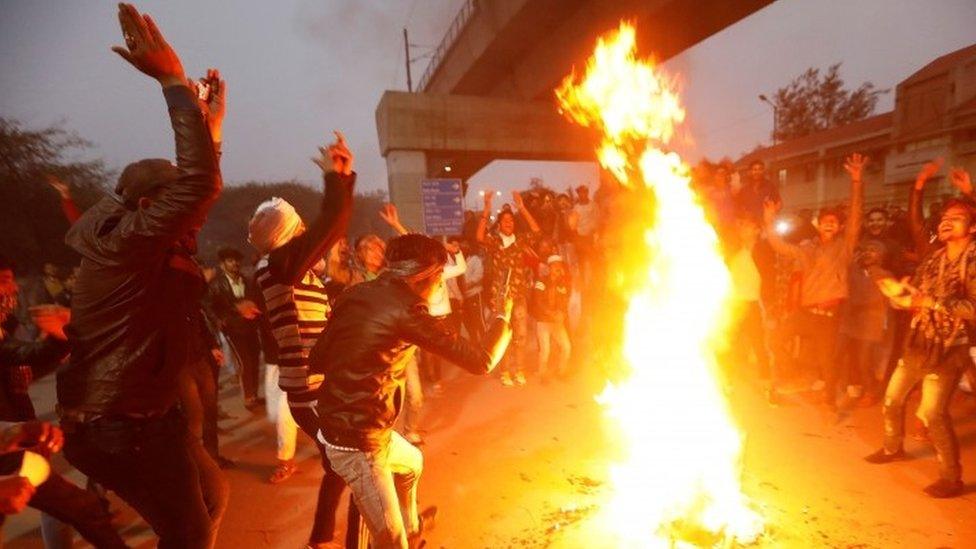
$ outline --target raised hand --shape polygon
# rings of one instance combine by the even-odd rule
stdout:
[[[484,206],[486,211],[491,211],[492,203],[495,195],[495,191],[491,189],[485,189],[483,196]]]
[[[938,157],[923,165],[916,177],[915,188],[921,190],[927,181],[933,177],[941,169],[943,162],[943,158]]]
[[[950,180],[953,186],[954,186],[963,194],[967,196],[971,196],[974,190],[969,173],[965,170],[959,167],[954,167],[950,173]]]
[[[326,147],[319,147],[320,156],[312,159],[314,163],[320,167],[324,173],[330,171],[349,176],[352,172],[354,157],[347,145],[344,135],[339,130],[334,130],[336,141],[330,144]]]
[[[48,185],[52,187],[63,199],[67,199],[71,198],[69,185],[52,174],[44,174],[44,178]]]
[[[763,205],[764,222],[769,226],[773,222],[780,211],[782,206],[781,202],[769,199],[765,199]]]
[[[523,199],[521,193],[518,191],[512,191],[513,202],[516,207],[521,211],[525,210]]]
[[[399,226],[400,222],[397,209],[395,205],[387,202],[379,212],[380,217],[389,225],[393,227]]]
[[[861,181],[864,166],[869,163],[869,158],[859,153],[854,153],[845,159],[844,168],[848,173],[853,181]]]
[[[162,86],[187,85],[186,77],[179,57],[166,41],[153,20],[148,14],[140,14],[131,4],[119,3],[118,16],[126,47],[116,46],[110,48],[143,73],[159,81]]]
[[[217,69],[209,68],[205,77],[194,83],[201,108],[205,112],[207,121],[211,131],[213,141],[221,141],[221,130],[226,108],[226,84]]]

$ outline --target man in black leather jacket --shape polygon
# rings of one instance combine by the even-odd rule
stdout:
[[[427,302],[441,277],[448,256],[442,244],[424,235],[408,234],[390,241],[386,254],[388,270],[377,279],[354,287],[338,298],[330,323],[309,355],[310,370],[325,374],[318,402],[321,430],[319,436],[334,470],[347,482],[377,547],[407,547],[420,537],[416,505],[416,489],[422,467],[422,453],[392,429],[404,402],[405,366],[417,347],[439,355],[476,374],[488,374],[500,360],[512,335],[509,323],[512,307],[511,298],[478,346],[460,337],[449,321],[429,315]],[[383,511],[400,508],[403,515]]]
[[[162,86],[175,136],[177,165],[161,159],[143,160],[126,166],[116,188],[117,197],[107,197],[86,212],[71,228],[65,241],[82,256],[72,307],[72,319],[67,331],[72,352],[69,364],[57,374],[59,409],[66,438],[65,455],[73,466],[117,494],[143,516],[159,537],[159,547],[212,547],[227,498],[227,483],[197,437],[190,436],[178,408],[178,375],[187,364],[193,319],[206,286],[200,268],[192,258],[195,234],[222,189],[217,150],[223,113],[224,87],[218,73],[212,69],[205,80],[211,91],[209,98],[198,97],[184,73],[181,62],[153,22],[129,4],[119,4],[119,19],[127,46],[112,49]]]

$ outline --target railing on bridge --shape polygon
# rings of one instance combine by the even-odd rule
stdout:
[[[425,91],[444,58],[454,45],[463,30],[478,10],[479,4],[479,0],[465,0],[465,1],[449,28],[446,34],[432,55],[431,59],[418,85],[417,90],[421,91]]]

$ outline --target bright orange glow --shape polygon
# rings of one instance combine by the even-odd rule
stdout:
[[[719,385],[715,352],[721,345],[728,317],[729,273],[719,251],[717,237],[689,185],[689,168],[677,154],[663,150],[685,115],[672,83],[652,61],[636,58],[634,27],[623,22],[618,30],[600,39],[583,75],[569,75],[556,92],[563,113],[577,123],[600,131],[603,139],[596,153],[601,164],[638,197],[653,194],[653,213],[633,236],[634,246],[646,245],[646,253],[635,253],[641,264],[624,257],[629,272],[646,273],[629,293],[623,353],[626,373],[623,380],[609,384],[597,399],[601,403],[613,429],[619,433],[622,459],[611,466],[612,501],[602,509],[601,523],[608,527],[617,547],[696,545],[753,541],[763,530],[761,517],[752,509],[740,486],[742,439]]]

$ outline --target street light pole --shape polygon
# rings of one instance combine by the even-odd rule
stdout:
[[[403,33],[405,52],[406,75],[408,90],[408,92],[412,92],[412,81],[411,68],[410,49],[409,45],[407,29],[403,27]]]
[[[777,136],[778,132],[778,109],[777,105],[769,100],[768,97],[761,93],[758,97],[760,101],[764,102],[771,106],[773,110],[774,119],[773,124],[773,133],[772,137],[773,145],[776,145]]]

